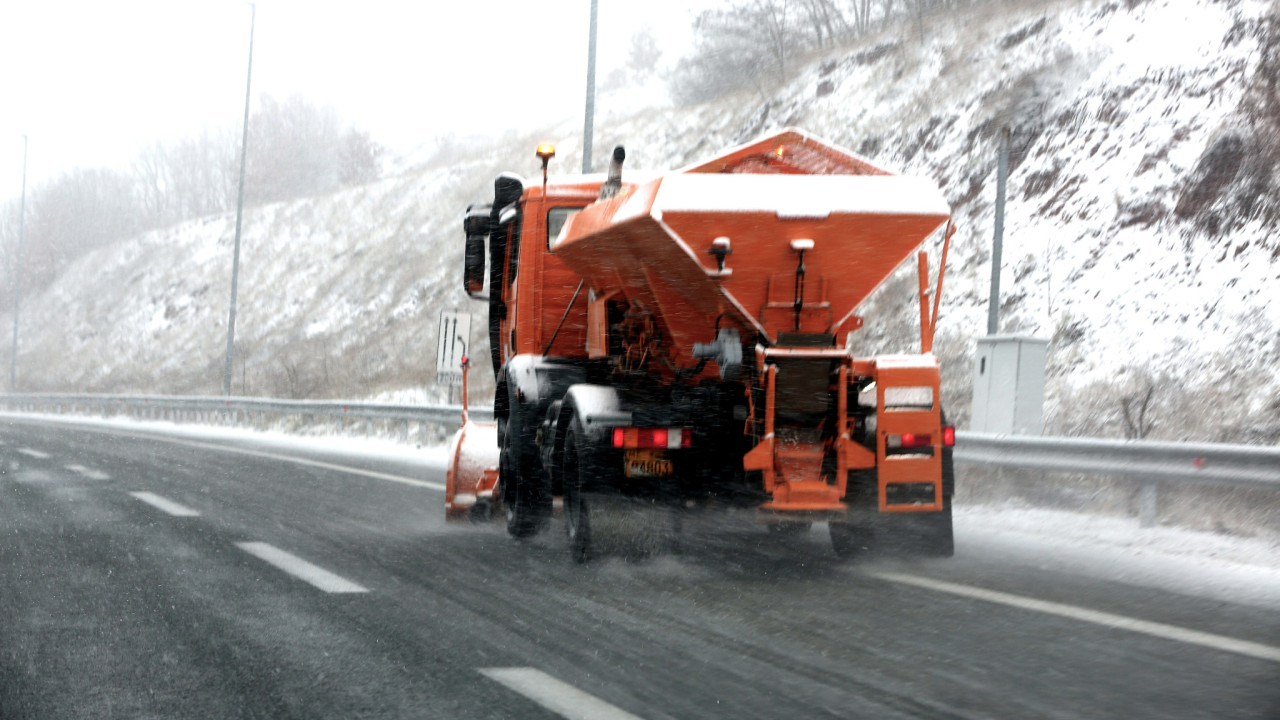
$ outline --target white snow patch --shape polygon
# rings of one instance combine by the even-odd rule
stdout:
[[[1173,527],[1140,528],[1137,520],[1022,507],[978,506],[955,508],[956,556],[977,555],[986,560],[1001,559],[1012,564],[1031,565],[1041,569],[1084,576],[1136,586],[1152,587],[1181,594],[1280,610],[1280,540],[1224,535]]]

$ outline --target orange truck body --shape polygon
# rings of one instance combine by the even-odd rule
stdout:
[[[498,383],[494,430],[467,423],[456,438],[445,503],[451,518],[504,508],[513,534],[529,533],[566,488],[564,457],[567,434],[575,457],[590,445],[594,493],[656,494],[657,501],[681,508],[721,505],[754,507],[767,522],[829,520],[841,533],[889,514],[936,515],[938,552],[950,553],[950,431],[942,422],[938,366],[931,349],[942,270],[932,291],[923,242],[940,230],[950,240],[950,210],[934,182],[896,175],[855,154],[796,130],[784,130],[680,171],[621,180],[592,176],[547,181],[528,187],[500,178],[494,205],[470,209],[467,242],[488,239],[487,255],[469,244],[468,290],[478,293],[476,257],[487,257],[492,359]],[[859,305],[915,252],[918,257],[920,315],[920,352],[878,357],[858,356]],[[487,463],[466,447],[485,437]]]

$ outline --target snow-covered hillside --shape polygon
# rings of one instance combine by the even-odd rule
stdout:
[[[601,97],[595,156],[621,142],[633,169],[677,167],[781,126],[795,125],[909,172],[935,178],[954,205],[958,226],[944,291],[939,351],[948,361],[948,394],[963,406],[972,336],[985,332],[999,127],[1009,126],[1013,145],[1002,279],[1002,330],[1052,338],[1050,414],[1061,430],[1090,387],[1097,412],[1119,412],[1113,395],[1134,377],[1167,378],[1166,396],[1248,376],[1223,411],[1268,416],[1280,434],[1275,390],[1280,384],[1278,225],[1263,200],[1241,204],[1242,158],[1251,154],[1246,109],[1250,89],[1278,83],[1265,59],[1280,43],[1280,7],[1272,0],[1061,0],[1039,3],[993,2],[887,29],[810,61],[785,85],[769,93],[754,91],[683,109],[621,95]],[[472,308],[459,289],[462,211],[468,202],[487,200],[492,176],[505,169],[535,175],[534,140],[559,141],[553,171],[573,172],[580,164],[580,119],[568,116],[563,124],[473,147],[448,147],[400,176],[339,194],[253,209],[245,220],[234,392],[257,395],[440,398],[431,360],[438,311]],[[213,393],[220,391],[234,217],[217,217],[146,235],[84,258],[23,310],[19,389]],[[889,282],[867,310],[866,345],[907,348],[919,318],[902,298],[910,282]],[[1179,435],[1167,422],[1156,434]]]

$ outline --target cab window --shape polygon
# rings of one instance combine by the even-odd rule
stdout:
[[[583,208],[554,208],[548,211],[546,220],[547,232],[547,248],[554,249],[564,225],[568,218],[580,212]]]

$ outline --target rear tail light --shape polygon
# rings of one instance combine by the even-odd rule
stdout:
[[[692,430],[687,428],[651,428],[622,427],[612,429],[612,446],[616,449],[686,449],[691,447],[692,435]]]
[[[903,449],[924,448],[932,446],[932,435],[919,433],[904,433],[901,435],[891,435],[886,438],[886,446],[891,449]]]
[[[933,447],[933,435],[928,433],[904,433],[900,435],[890,435],[886,437],[886,447],[890,449],[916,449]],[[951,426],[942,427],[941,444],[946,447],[953,447],[955,443],[955,428]]]

